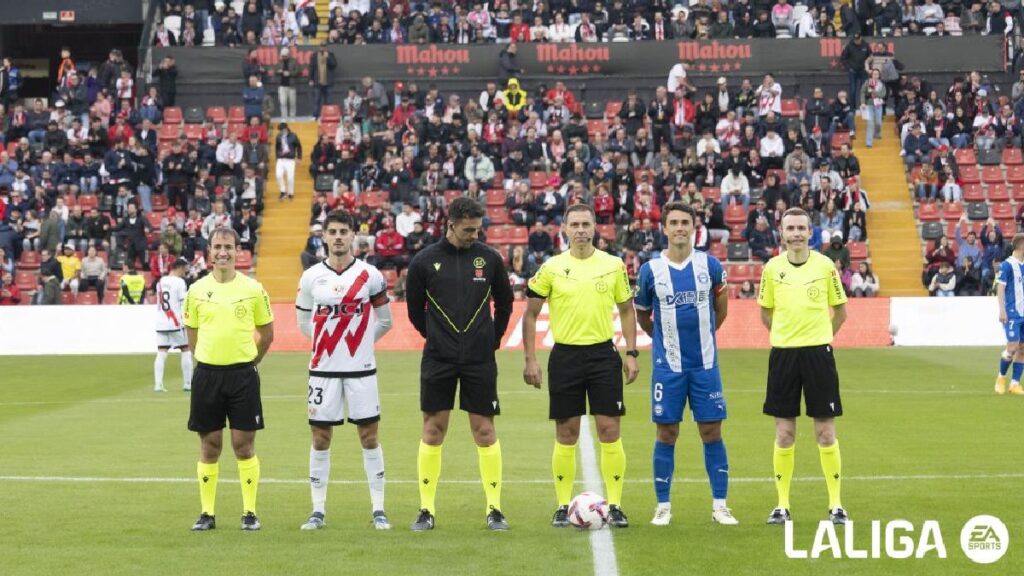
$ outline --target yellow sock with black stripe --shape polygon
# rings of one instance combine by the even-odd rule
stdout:
[[[442,445],[432,446],[421,441],[419,448],[417,462],[419,492],[421,501],[421,509],[425,509],[433,514],[435,509],[435,497],[441,469]]]
[[[501,509],[502,454],[499,441],[495,440],[495,444],[485,447],[477,446],[480,473],[487,502],[488,511]]]
[[[829,447],[819,446],[819,452],[821,465],[825,478],[829,499],[829,510],[842,506],[841,501],[841,456],[838,441],[836,441]]]
[[[211,516],[215,516],[215,506],[217,486],[219,471],[219,463],[208,463],[198,462],[197,467],[197,474],[199,481],[201,504],[201,512]]]
[[[787,448],[782,448],[775,444],[773,455],[773,466],[775,477],[775,483],[778,495],[778,508],[790,509],[790,489],[795,460],[795,444]]]
[[[620,506],[622,497],[624,477],[626,469],[626,456],[621,439],[608,443],[601,442],[601,469],[607,492],[607,500],[610,505]]]
[[[242,494],[243,504],[243,512],[249,512],[256,513],[256,500],[258,487],[260,476],[260,463],[257,456],[253,456],[251,459],[237,461]]]
[[[564,445],[556,441],[552,457],[552,470],[555,483],[556,494],[559,506],[568,506],[572,498],[576,469],[576,444]]]

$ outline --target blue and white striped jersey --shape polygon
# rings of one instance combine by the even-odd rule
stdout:
[[[1024,272],[1024,264],[1011,255],[1002,262],[996,277],[996,282],[1005,285],[1004,298],[1005,309],[1009,319],[1024,319]]]

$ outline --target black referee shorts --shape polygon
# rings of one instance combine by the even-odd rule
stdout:
[[[497,367],[494,360],[462,364],[435,359],[425,355],[421,358],[421,411],[426,412],[448,411],[453,409],[456,391],[458,389],[460,409],[468,413],[486,416],[500,415],[500,408],[497,392]]]
[[[586,415],[588,398],[590,414],[609,416],[624,416],[622,360],[611,341],[596,344],[577,346],[556,343],[549,357],[548,365],[549,379],[549,418],[559,420]]]
[[[262,413],[259,373],[252,362],[222,366],[217,366],[198,362],[193,375],[188,429],[197,432],[206,432],[224,429],[226,419],[230,421],[230,429],[249,431],[263,429],[265,424]]]
[[[839,380],[831,345],[794,348],[772,348],[770,355],[766,397],[763,409],[765,414],[781,418],[795,418],[801,414],[800,408],[801,392],[804,397],[807,415],[813,418],[825,419],[841,416],[843,412],[839,388]]]

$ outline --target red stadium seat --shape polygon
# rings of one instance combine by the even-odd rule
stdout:
[[[724,217],[726,224],[738,224],[747,222],[747,212],[742,205],[736,204],[738,205],[731,205],[726,207]]]
[[[728,282],[739,284],[747,280],[753,281],[755,278],[752,265],[747,264],[728,265]]]
[[[990,185],[997,184],[1004,184],[1005,182],[1001,166],[984,166],[982,170],[982,174],[981,176],[983,183]]]
[[[492,189],[487,191],[486,196],[486,205],[489,207],[504,207],[507,196],[505,191],[501,189]]]
[[[322,122],[331,122],[336,124],[341,121],[341,108],[337,105],[326,105],[321,107],[320,120]]]
[[[509,229],[504,226],[492,226],[487,229],[486,238],[488,244],[492,245],[509,244]]]
[[[987,191],[987,197],[989,201],[996,202],[1004,202],[1009,201],[1010,198],[1008,189],[1005,183],[1000,182],[995,184],[989,184]]]
[[[785,118],[791,118],[798,117],[801,111],[799,102],[795,99],[782,99],[781,104],[781,116]]]
[[[1002,157],[1002,163],[1006,165],[1017,165],[1024,164],[1024,158],[1022,158],[1022,151],[1019,149],[1007,148],[1003,150]]]
[[[337,132],[338,122],[331,122],[322,119],[319,126],[320,130],[320,134],[324,136],[328,141],[333,143]]]
[[[701,191],[702,195],[706,201],[716,203],[720,202],[721,198],[721,189],[718,187],[709,187],[705,186]]]
[[[160,229],[163,217],[164,216],[160,213],[154,211],[145,214],[146,219],[148,220],[154,231],[158,233]]]
[[[120,279],[123,274],[119,271],[110,271],[107,278],[106,289],[107,291],[118,292],[120,289]]]
[[[980,183],[974,183],[972,184],[965,184],[963,187],[963,199],[967,202],[977,202],[985,200],[985,192]]]
[[[93,305],[98,304],[98,299],[97,294],[93,291],[90,290],[85,292],[80,292],[77,297],[77,304],[84,305]]]
[[[17,265],[18,270],[36,270],[40,267],[41,261],[39,252],[33,251],[23,251]]]
[[[161,125],[158,131],[158,140],[161,142],[172,142],[178,138],[181,132],[181,124],[166,124]]]
[[[78,197],[78,205],[82,208],[84,212],[87,212],[98,205],[98,199],[96,195],[90,194],[83,194]]]
[[[61,303],[64,305],[72,305],[76,304],[76,300],[74,295],[70,292],[61,292]]]
[[[965,184],[977,184],[981,183],[981,178],[976,165],[964,165],[959,167],[962,180]]]
[[[202,138],[204,131],[203,126],[198,124],[186,124],[184,128],[184,136],[191,142],[196,142]]]
[[[1019,184],[1013,183],[1008,186],[1010,193],[1012,199],[1016,202],[1020,202],[1024,201],[1024,184]]]
[[[610,241],[615,239],[616,235],[616,229],[614,224],[596,224],[596,231],[599,236],[605,239]]]
[[[233,135],[240,140],[245,129],[247,125],[243,122],[236,122],[233,120],[229,120],[226,133],[229,135]]]
[[[1024,165],[1012,165],[1007,167],[1007,172],[1006,181],[1012,183],[1017,184],[1024,183]]]
[[[1006,220],[996,220],[997,225],[1004,236],[1005,237],[1011,237],[1018,231],[1018,227],[1014,219],[1010,219]]]
[[[608,101],[605,106],[605,116],[606,120],[610,120],[613,117],[618,115],[621,110],[622,106],[622,101]]]
[[[593,135],[599,133],[603,135],[607,132],[608,126],[604,120],[597,119],[593,120],[587,120],[587,131],[589,135]]]
[[[163,124],[170,124],[179,125],[183,123],[183,117],[182,108],[175,106],[168,106],[163,111]]]
[[[963,213],[963,208],[962,204],[952,202],[944,204],[942,216],[945,221],[958,221]]]
[[[207,119],[208,119],[215,124],[220,125],[225,123],[227,119],[227,115],[223,106],[214,106],[207,109]]]
[[[152,197],[152,207],[155,212],[162,212],[168,209],[168,202],[167,197],[163,194],[154,194]]]
[[[745,222],[741,224],[740,223],[728,225],[730,232],[729,241],[731,242],[744,241],[742,234],[746,227]]]
[[[503,225],[511,223],[507,209],[503,206],[487,206],[487,215],[490,220],[491,225]]]
[[[38,286],[36,273],[24,270],[17,270],[15,274],[15,283],[21,292],[34,292]]]
[[[253,263],[252,253],[247,250],[240,250],[237,254],[235,268],[238,270],[248,270],[252,269]]]
[[[918,219],[923,222],[934,222],[940,220],[940,216],[934,203],[923,203],[919,206],[918,213]]]
[[[965,148],[963,149],[956,149],[954,152],[954,157],[957,163],[961,168],[965,165],[972,165],[977,163],[975,152],[973,148]]]
[[[462,191],[458,190],[448,190],[444,192],[444,196],[446,203],[449,203],[456,198],[462,196]]]
[[[833,150],[839,150],[843,144],[851,144],[851,140],[848,131],[838,131],[833,135],[831,143]]]
[[[1008,202],[995,202],[990,208],[990,217],[991,217],[997,220],[1014,220],[1015,212],[1012,205]]]
[[[233,106],[228,109],[227,121],[231,123],[240,123],[244,124],[246,119],[244,108],[243,106]]]
[[[116,291],[107,291],[104,295],[102,304],[107,305],[117,305],[119,296]],[[108,286],[109,288],[109,281]]]
[[[510,229],[508,244],[520,244],[524,245],[528,243],[529,229],[524,226],[516,226]]]
[[[548,175],[544,172],[537,171],[529,172],[529,177],[530,187],[534,189],[541,189],[547,186],[548,179]]]
[[[862,260],[868,257],[867,245],[862,242],[854,242],[852,241],[847,243],[847,247],[849,251],[851,259],[855,259]]]

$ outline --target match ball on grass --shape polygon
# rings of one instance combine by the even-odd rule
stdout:
[[[584,492],[574,497],[569,506],[568,513],[569,522],[576,527],[583,530],[600,530],[607,525],[609,510],[608,503],[604,497],[593,492]]]

